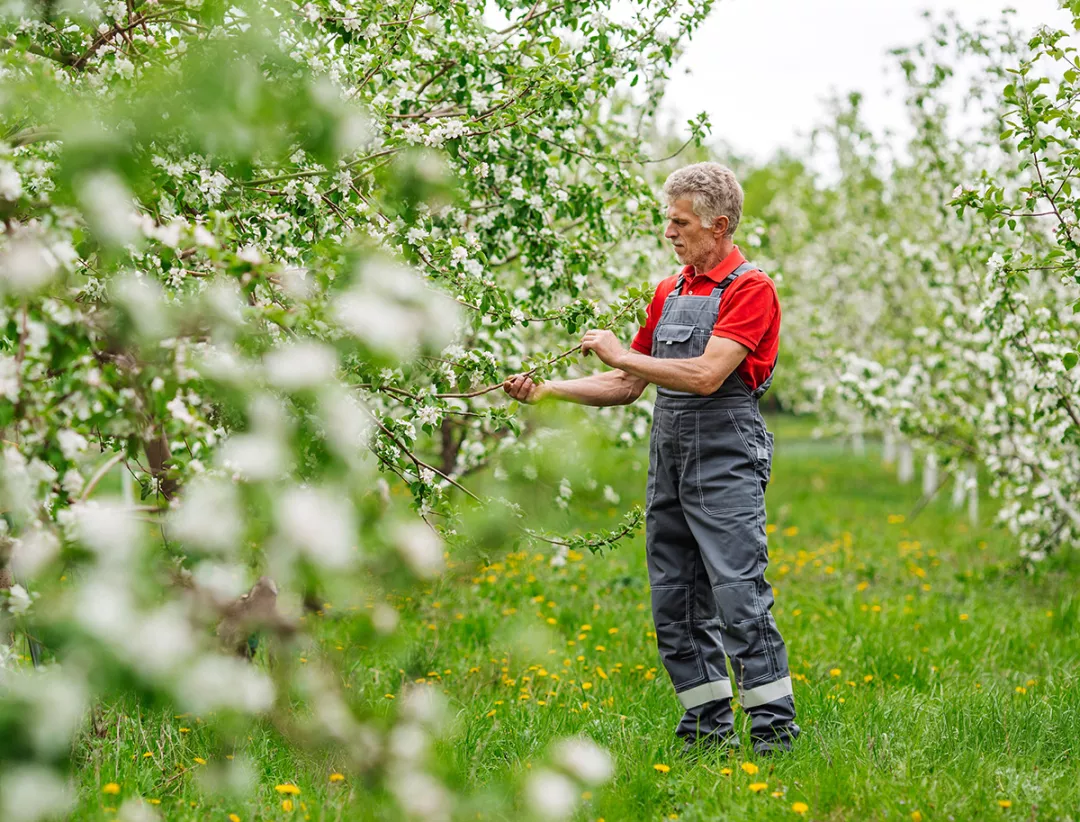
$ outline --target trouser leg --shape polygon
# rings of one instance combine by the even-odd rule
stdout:
[[[712,735],[726,737],[734,731],[734,715],[731,705],[731,690],[721,634],[721,620],[707,570],[695,543],[690,540],[695,549],[691,552],[693,571],[690,636],[694,643],[701,651],[707,673],[706,680],[711,683],[701,697],[710,700],[687,708],[676,729],[677,736],[692,739]],[[681,696],[684,706],[697,700],[687,698],[694,693],[692,689]],[[722,693],[720,698],[712,698],[716,692]],[[719,690],[722,682],[728,686]]]
[[[712,733],[727,734],[732,730],[733,718],[730,703],[732,691],[728,678],[720,630],[720,621],[707,570],[682,510],[679,494],[677,415],[673,412],[656,409],[650,451],[649,484],[646,497],[646,551],[654,622],[659,654],[685,712],[676,729],[678,735],[689,738]]]
[[[690,456],[687,469],[695,486],[694,493],[683,494],[683,510],[710,575],[722,623],[723,646],[730,658],[741,703],[750,716],[752,736],[766,748],[774,742],[789,740],[798,734],[786,648],[771,612],[775,599],[764,575],[768,560],[765,529],[764,489],[771,461],[771,445],[751,422],[728,414],[708,416],[703,411],[696,430],[698,451]]]

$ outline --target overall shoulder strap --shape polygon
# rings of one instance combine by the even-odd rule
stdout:
[[[744,262],[728,275],[724,280],[717,284],[712,292],[712,296],[720,296],[735,279],[743,274],[756,270],[760,270],[757,266],[749,262]]]
[[[665,299],[665,301],[670,298],[680,296],[685,280],[683,273],[680,271],[674,286]]]

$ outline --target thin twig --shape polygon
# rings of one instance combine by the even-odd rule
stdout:
[[[99,482],[114,466],[125,458],[125,454],[121,451],[116,453],[97,470],[90,480],[80,496],[78,501],[82,502],[86,500]]]
[[[414,464],[418,468],[426,468],[443,478],[478,502],[484,501],[452,478],[437,468],[421,460],[413,453],[407,449],[373,412],[365,408],[365,410],[383,432]]]

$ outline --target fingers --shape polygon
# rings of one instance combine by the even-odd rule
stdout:
[[[591,329],[586,332],[582,338],[581,347],[581,352],[583,356],[587,356],[591,351],[595,350],[598,336],[600,332],[595,329]]]
[[[537,386],[531,378],[524,375],[515,375],[504,381],[503,385],[504,391],[514,399],[519,401],[528,402],[532,400],[537,388]]]

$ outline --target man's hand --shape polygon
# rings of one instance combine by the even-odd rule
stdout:
[[[612,331],[593,329],[586,332],[582,340],[581,347],[582,354],[586,355],[591,351],[595,352],[601,361],[614,368],[619,367],[619,362],[627,353]]]
[[[506,379],[503,384],[504,391],[514,399],[528,404],[535,403],[546,395],[548,389],[545,385],[535,383],[530,376],[519,374]]]

